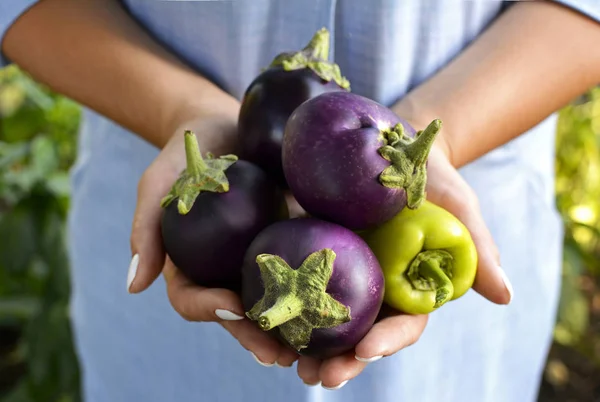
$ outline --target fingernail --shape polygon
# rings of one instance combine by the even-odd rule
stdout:
[[[250,352],[254,359],[261,365],[265,367],[271,367],[275,364],[273,363],[267,363],[263,362],[260,360],[258,358],[254,353]]]
[[[500,273],[506,288],[509,294],[509,300],[507,304],[509,304],[511,301],[513,297],[513,287],[504,270],[500,267],[499,266]]]
[[[334,387],[330,387],[322,386],[324,389],[331,390],[337,390],[341,388],[348,383],[348,380],[346,380]]]
[[[375,356],[368,358],[364,358],[357,356],[355,356],[355,359],[362,362],[367,363],[371,363],[376,361],[382,358],[383,356],[381,355],[377,355],[379,356]]]
[[[317,382],[312,384],[308,383],[305,382],[306,385],[312,387],[318,386],[322,384],[321,381],[319,381]]]
[[[128,270],[127,279],[127,291],[130,292],[130,290],[132,283],[136,276],[139,263],[139,254],[135,254],[132,259],[129,266]]]
[[[288,368],[292,367],[292,365],[286,366],[279,364],[276,360],[275,364],[277,367],[284,368]]]
[[[245,317],[236,314],[228,310],[220,309],[216,309],[215,311],[215,315],[219,318],[223,320],[229,321],[240,320],[241,320]]]

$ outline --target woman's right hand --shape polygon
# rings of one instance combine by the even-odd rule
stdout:
[[[227,116],[205,117],[192,120],[180,125],[157,157],[144,173],[138,185],[138,196],[131,234],[131,242],[132,260],[127,279],[127,290],[131,293],[138,293],[149,287],[162,272],[165,279],[168,296],[173,308],[187,321],[196,322],[217,322],[233,335],[245,349],[249,350],[259,362],[265,365],[277,364],[290,367],[297,358],[296,353],[284,347],[245,317],[240,298],[232,291],[225,289],[210,289],[197,286],[185,277],[182,272],[175,267],[164,251],[160,229],[161,213],[160,201],[169,191],[173,183],[185,167],[184,137],[183,132],[188,129],[196,133],[202,152],[210,151],[217,155],[232,152],[236,128],[235,112]]]

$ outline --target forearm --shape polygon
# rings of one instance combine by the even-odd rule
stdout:
[[[393,107],[395,111],[422,126],[435,117],[443,120],[443,145],[448,144],[452,164],[458,168],[523,133],[600,81],[600,24],[567,8],[548,2],[519,2],[508,10],[461,54],[445,68],[410,93]]]
[[[37,80],[108,117],[161,148],[181,122],[207,114],[221,114],[225,117],[235,119],[237,111],[237,101],[186,66],[151,39],[129,16],[117,0],[45,0],[38,3],[16,21],[9,30],[2,44],[5,54]]]

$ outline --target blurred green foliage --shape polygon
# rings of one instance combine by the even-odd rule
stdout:
[[[76,136],[81,114],[78,105],[39,86],[13,66],[0,70],[0,402],[74,402],[80,400],[79,369],[73,345],[69,317],[69,267],[64,236],[65,222],[69,205],[69,186],[68,173],[76,156]],[[594,393],[594,376],[600,373],[600,254],[600,89],[595,89],[560,112],[558,132],[556,174],[557,204],[566,224],[563,284],[560,309],[555,330],[555,345],[549,359],[540,401],[559,400],[581,400],[573,393],[582,392],[581,382],[569,387],[571,380],[592,377],[589,392]],[[578,377],[570,373],[584,373]]]
[[[81,112],[77,104],[42,88],[13,66],[0,71],[0,397],[3,402],[74,402],[79,400],[79,368],[73,346],[69,316],[69,267],[64,238],[65,222],[69,205],[69,182],[68,171],[76,156],[76,136]]]

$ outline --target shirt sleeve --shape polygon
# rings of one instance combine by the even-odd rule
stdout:
[[[600,22],[600,0],[553,0],[557,3],[573,9],[599,22]]]
[[[37,0],[0,0],[0,44],[1,44],[7,31],[16,19],[31,7]],[[10,63],[10,62],[0,50],[0,68],[5,66]]]

